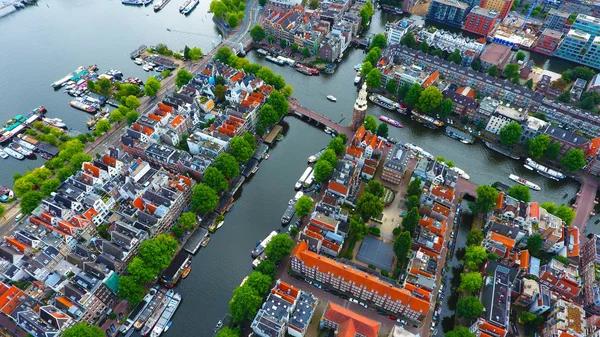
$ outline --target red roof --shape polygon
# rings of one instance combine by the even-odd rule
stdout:
[[[354,337],[358,334],[367,337],[377,337],[380,326],[380,323],[358,314],[332,302],[329,302],[328,306],[323,316],[326,319],[339,325],[338,330],[338,337]]]

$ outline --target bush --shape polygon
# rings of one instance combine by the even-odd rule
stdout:
[[[369,234],[373,235],[374,236],[380,236],[380,228],[376,227],[369,227]]]
[[[369,264],[368,267],[369,268],[373,270],[376,270],[377,268],[377,267],[371,264]]]
[[[397,227],[393,229],[393,234],[394,236],[398,236],[401,232],[402,231],[400,227]]]

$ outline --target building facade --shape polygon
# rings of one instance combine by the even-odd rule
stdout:
[[[485,36],[489,35],[495,27],[498,21],[499,16],[499,12],[494,9],[488,9],[477,6],[473,8],[466,18],[463,28],[464,30]]]

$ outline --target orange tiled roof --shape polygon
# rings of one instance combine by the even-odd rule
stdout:
[[[446,217],[447,217],[450,215],[451,211],[449,208],[442,205],[438,203],[435,203],[433,207],[433,212],[435,212],[441,214]]]
[[[439,72],[436,70],[425,80],[422,86],[424,87],[422,88],[426,88],[432,84],[437,80],[439,76]]]
[[[495,208],[497,210],[501,210],[503,206],[504,202],[504,193],[498,193],[496,201]]]
[[[539,219],[540,215],[540,208],[538,203],[536,202],[530,202],[529,205],[529,217],[535,218]]]
[[[491,232],[490,240],[492,241],[499,242],[504,245],[507,249],[507,252],[511,252],[515,245],[515,240],[513,239],[497,233],[495,232]]]
[[[334,191],[336,191],[344,195],[346,195],[348,191],[348,187],[346,186],[344,186],[334,181],[330,181],[328,187],[330,189]]]
[[[328,306],[323,316],[325,319],[339,324],[338,331],[338,337],[354,337],[358,333],[363,336],[370,337],[377,337],[380,326],[380,323],[358,314],[332,302],[329,302]]]
[[[524,250],[520,252],[519,257],[520,264],[519,267],[521,269],[529,269],[530,254],[529,254],[528,250]]]
[[[447,187],[439,186],[435,186],[431,191],[432,194],[448,201],[453,201],[454,197],[454,191],[451,189]]]
[[[572,250],[567,250],[567,253],[568,257],[578,257],[579,255],[580,250],[579,245],[579,229],[575,226],[569,226],[567,228],[569,239],[569,243],[572,237],[573,239],[572,246]]]
[[[496,326],[486,321],[484,321],[484,323],[480,325],[479,324],[479,329],[482,331],[488,332],[495,335],[504,336],[506,335],[506,330]]]

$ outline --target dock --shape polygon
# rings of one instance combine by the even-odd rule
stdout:
[[[196,229],[196,230],[190,237],[184,246],[183,249],[190,254],[196,254],[198,250],[199,250],[201,246],[200,245],[202,241],[208,234],[208,230],[204,228],[200,227]]]
[[[148,49],[149,48],[145,45],[142,45],[139,47],[130,54],[131,59],[135,59],[141,56],[142,53]]]
[[[271,145],[277,136],[281,131],[283,129],[282,126],[278,125],[275,125],[272,130],[267,136],[264,141],[265,144]]]

